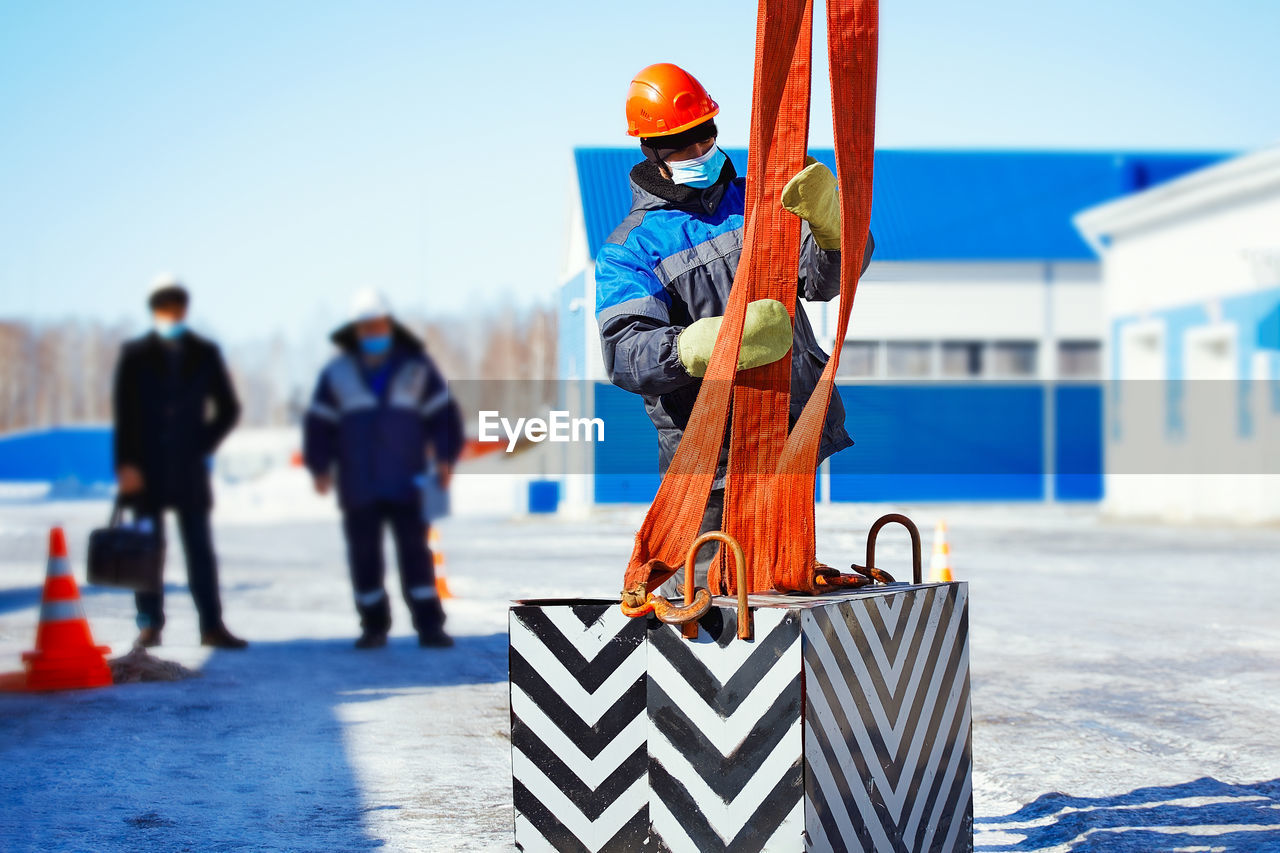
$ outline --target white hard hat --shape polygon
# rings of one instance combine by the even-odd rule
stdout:
[[[151,283],[150,293],[154,294],[161,291],[176,288],[183,288],[184,284],[179,276],[173,273],[165,272],[156,275],[153,279]]]
[[[359,290],[352,298],[350,312],[350,321],[356,323],[391,316],[391,307],[385,296],[379,291],[370,287]]]
[[[170,297],[176,297],[185,301],[189,298],[186,286],[178,276],[172,273],[161,273],[154,277],[148,291],[148,304],[154,307],[159,302]]]

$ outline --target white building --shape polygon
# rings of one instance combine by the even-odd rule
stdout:
[[[1118,515],[1251,522],[1280,520],[1280,287],[1280,147],[1276,147],[1221,162],[1133,196],[1089,209],[1076,218],[1077,226],[1101,255],[1108,329],[1109,373],[1114,379],[1107,396],[1107,449],[1106,508]]]

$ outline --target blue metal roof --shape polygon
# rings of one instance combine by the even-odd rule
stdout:
[[[876,151],[872,225],[878,260],[903,261],[958,260],[1092,260],[1095,256],[1073,227],[1071,217],[1080,210],[1151,186],[1226,158],[1229,154],[1216,152],[1161,153],[1124,151],[1102,152],[887,150]],[[592,258],[614,227],[624,218],[630,207],[629,171],[642,158],[636,147],[610,148],[591,147],[574,149],[589,247]],[[747,161],[744,149],[725,149],[741,173]],[[833,150],[812,150],[814,156],[834,168]]]
[[[110,426],[87,426],[53,427],[0,435],[0,481],[41,482],[75,481],[81,484],[114,483],[115,475],[112,463],[112,431]]]

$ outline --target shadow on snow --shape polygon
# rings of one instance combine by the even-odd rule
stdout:
[[[1178,785],[1139,788],[1123,795],[1095,798],[1072,797],[1059,793],[1047,793],[1008,816],[975,820],[977,851],[1033,851],[1065,845],[1070,851],[1139,851],[1189,849],[1221,851],[1251,851],[1280,849],[1280,779],[1248,785],[1232,785],[1207,777]],[[982,837],[994,833],[1006,834],[1010,840],[988,841]]]
[[[0,615],[30,608],[37,608],[41,605],[44,583],[34,586],[0,589]],[[113,588],[84,584],[79,587],[79,595],[83,598],[105,594],[114,595],[133,595]],[[188,585],[179,583],[166,583],[164,587],[166,596],[171,595],[188,593]],[[38,614],[33,614],[33,624]]]
[[[0,696],[0,779],[8,793],[0,804],[0,850],[80,849],[119,850],[142,848],[213,851],[284,850],[369,851],[383,845],[365,830],[364,813],[400,806],[364,801],[347,754],[338,707],[412,689],[506,682],[507,637],[503,634],[459,637],[456,649],[419,650],[414,637],[394,638],[386,649],[363,653],[352,649],[350,639],[257,641],[245,652],[216,652],[205,662],[202,678],[174,683],[130,685],[98,691]]]

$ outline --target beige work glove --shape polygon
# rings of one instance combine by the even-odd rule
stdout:
[[[840,246],[841,221],[836,178],[829,168],[811,157],[806,157],[808,165],[788,182],[782,191],[781,202],[784,208],[801,218],[809,222],[816,244],[823,250],[838,250]]]
[[[783,357],[791,349],[793,336],[791,319],[784,304],[774,299],[761,299],[747,305],[737,369],[744,370],[771,363]],[[677,351],[682,365],[691,376],[699,378],[705,375],[723,319],[718,316],[699,319],[687,327],[677,336]]]

